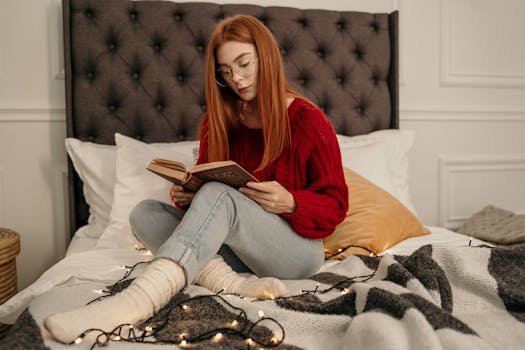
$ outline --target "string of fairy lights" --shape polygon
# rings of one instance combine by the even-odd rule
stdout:
[[[243,309],[235,306],[230,303],[218,293],[211,295],[201,295],[193,297],[175,305],[166,315],[163,322],[156,326],[148,325],[141,329],[137,329],[131,324],[121,324],[112,330],[107,332],[103,330],[94,328],[85,331],[72,343],[80,344],[86,336],[94,332],[98,333],[96,338],[90,349],[97,347],[107,346],[112,341],[118,341],[149,344],[175,344],[183,348],[209,339],[213,343],[218,343],[223,340],[225,336],[232,335],[241,336],[248,348],[258,345],[264,348],[270,348],[278,346],[283,342],[285,335],[284,328],[274,319],[270,317],[265,317],[263,312],[259,311],[259,319],[254,322],[250,322],[246,313]],[[169,323],[173,312],[178,309],[187,312],[191,312],[192,303],[197,302],[203,299],[211,299],[219,299],[223,303],[233,310],[237,311],[237,316],[222,327],[216,328],[193,335],[186,332],[181,333],[173,339],[165,339],[159,340],[154,337],[165,328]],[[279,333],[272,332],[271,336],[265,339],[255,337],[253,332],[257,326],[263,323],[272,323],[277,326]]]
[[[373,257],[378,255],[375,252],[368,248],[363,246],[357,245],[348,245],[343,248],[339,248],[336,252],[332,254],[327,256],[326,259],[331,259],[346,251],[351,248],[358,248],[368,252],[368,256]]]
[[[96,328],[87,329],[70,344],[80,344],[89,334],[96,333],[97,335],[90,349],[106,346],[112,341],[154,344],[174,344],[184,348],[203,341],[209,340],[213,343],[219,343],[227,336],[237,336],[244,340],[248,349],[257,346],[264,348],[271,348],[279,346],[284,341],[285,335],[284,329],[278,321],[271,317],[265,317],[262,310],[258,311],[259,319],[254,322],[250,321],[245,310],[230,303],[225,297],[233,295],[243,298],[242,296],[229,293],[223,295],[222,291],[211,295],[200,295],[192,297],[175,304],[171,304],[171,308],[165,316],[163,321],[156,325],[149,324],[147,319],[144,326],[141,330],[130,324],[122,324],[109,331]],[[156,339],[155,337],[169,324],[172,314],[178,310],[182,310],[186,314],[192,312],[192,305],[204,299],[215,299],[228,307],[235,316],[222,326],[191,335],[187,332],[180,333],[173,339]],[[117,286],[129,277],[138,265],[150,263],[146,261],[137,263],[131,266],[125,265],[121,267],[126,270],[123,277],[106,290],[96,291],[102,295],[92,300],[88,304],[98,301],[116,294]],[[270,335],[262,338],[254,332],[257,326],[265,326],[269,329],[274,328]]]
[[[259,319],[255,321],[250,321],[245,310],[230,303],[225,297],[231,295],[244,298],[241,294],[225,293],[221,291],[215,294],[207,295],[200,295],[188,298],[175,304],[171,304],[172,308],[166,314],[163,321],[156,324],[148,323],[151,319],[144,322],[145,326],[140,329],[131,324],[122,324],[109,331],[95,328],[87,329],[70,344],[79,344],[91,333],[98,334],[89,350],[108,345],[112,341],[152,344],[175,344],[182,348],[191,347],[192,344],[198,344],[204,341],[210,341],[214,343],[219,343],[229,336],[241,337],[248,350],[258,345],[261,349],[277,347],[283,343],[285,338],[285,331],[283,326],[275,319],[271,317],[265,317],[261,309],[258,313]],[[172,339],[158,339],[154,337],[169,325],[173,312],[182,310],[185,314],[191,312],[193,304],[197,303],[203,299],[214,300],[226,305],[235,316],[220,327],[216,327],[196,334],[189,334],[189,332],[181,332]],[[343,295],[350,292],[348,286],[354,283],[367,281],[375,276],[378,266],[372,273],[364,275],[345,278],[325,289],[321,289],[318,282],[314,290],[302,289],[299,294],[278,299],[295,298],[305,294],[324,294],[336,290]],[[107,290],[98,291],[103,295],[92,300],[88,304],[116,294],[117,286],[129,278],[138,265],[150,263],[146,261],[137,263],[131,266],[123,265],[122,268],[126,270],[125,275]],[[270,330],[270,334],[263,337],[257,336],[254,331],[257,326],[264,326]],[[477,247],[472,244],[472,237],[470,237],[467,247]],[[369,257],[383,257],[370,251]],[[335,255],[339,254],[345,250],[354,246],[350,246],[338,251]]]
[[[245,298],[241,295],[221,292],[215,294],[195,296],[171,305],[171,309],[165,316],[163,321],[156,325],[152,325],[147,320],[144,327],[140,329],[131,324],[122,324],[109,331],[96,328],[87,329],[75,339],[74,344],[80,344],[88,335],[94,333],[98,335],[89,349],[106,346],[112,341],[155,344],[174,344],[184,348],[205,341],[216,343],[223,341],[226,336],[236,336],[242,338],[247,349],[251,349],[257,346],[261,348],[276,348],[285,341],[285,331],[282,325],[274,318],[264,316],[262,309],[257,312],[259,319],[254,322],[250,321],[245,310],[232,304],[227,300],[225,296],[235,296]],[[156,339],[155,337],[169,324],[172,313],[181,310],[186,313],[191,312],[193,304],[205,299],[215,299],[228,307],[235,316],[220,327],[207,330],[197,334],[189,334],[189,332],[183,332],[171,339]],[[300,294],[278,299],[294,298],[306,294],[323,294],[335,290],[340,290],[341,294],[349,294],[349,289],[344,286],[354,282],[361,282],[373,277],[375,270],[372,274],[363,276],[349,277],[325,289],[321,289],[318,282],[314,290],[301,289]],[[106,290],[97,291],[103,295],[91,300],[88,304],[116,294],[117,286],[129,278],[138,265],[146,264],[150,262],[139,262],[131,266],[125,265],[121,267],[126,270],[123,277]],[[255,336],[256,326],[265,326],[271,333],[265,337]]]

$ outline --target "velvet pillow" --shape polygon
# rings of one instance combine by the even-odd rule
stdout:
[[[408,238],[425,235],[431,232],[422,225],[410,210],[390,194],[350,169],[344,168],[345,178],[349,193],[349,208],[343,222],[339,224],[331,235],[323,239],[326,259],[343,259],[351,254],[376,255],[396,244]]]

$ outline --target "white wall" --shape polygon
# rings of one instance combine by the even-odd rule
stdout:
[[[21,233],[21,252],[17,259],[19,289],[23,288],[38,278],[41,273],[64,255],[66,242],[64,208],[65,204],[66,162],[64,146],[65,129],[63,64],[60,51],[61,43],[60,0],[0,0],[0,227],[8,227]]]
[[[524,30],[518,16],[525,12],[525,3],[520,0],[491,1],[487,0],[470,0],[412,1],[400,1],[401,33],[401,127],[415,129],[417,133],[417,141],[411,156],[411,191],[423,222],[448,227],[457,227],[474,212],[490,203],[520,213],[525,213],[525,93],[525,47],[523,43]]]
[[[401,128],[416,129],[417,139],[410,156],[411,193],[421,219],[427,225],[454,227],[488,203],[525,214],[525,48],[522,37],[525,33],[519,16],[525,12],[525,3],[520,0],[381,0],[372,1],[325,0],[321,4],[325,9],[379,11],[388,12],[398,9],[400,13],[400,89]],[[17,260],[20,288],[27,286],[62,256],[67,242],[66,225],[66,160],[63,142],[65,136],[63,72],[61,34],[61,5],[59,0],[1,0],[0,5],[0,225],[20,232],[22,236],[22,251]],[[319,8],[321,3],[317,0],[270,1],[250,0],[231,0],[219,2],[291,6],[303,8]]]

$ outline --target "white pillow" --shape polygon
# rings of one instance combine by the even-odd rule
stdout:
[[[386,156],[386,148],[385,143],[378,141],[363,144],[351,142],[340,142],[340,146],[342,157],[342,161],[344,166],[351,169],[391,194],[395,196],[394,187],[391,180],[388,164],[388,160]]]
[[[407,207],[413,214],[417,216],[415,208],[411,201],[409,191],[408,158],[408,153],[413,145],[415,136],[414,130],[396,129],[387,129],[373,132],[365,135],[351,136],[337,135],[338,141],[341,149],[343,165],[348,167],[376,184],[391,194]]]
[[[198,145],[198,141],[187,141],[172,143],[144,143],[123,135],[115,133],[116,149],[116,178],[113,195],[113,200],[109,223],[97,242],[96,248],[134,248],[138,243],[131,232],[129,225],[129,215],[134,206],[142,200],[147,199],[156,199],[170,203],[169,192],[170,183],[145,169],[153,158],[158,157],[178,160],[189,166],[194,164],[192,151]]]
[[[89,213],[87,229],[82,230],[82,236],[92,238],[98,238],[108,224],[113,198],[113,190],[115,179],[115,171],[116,147],[111,145],[104,145],[81,141],[74,138],[65,138],[65,147],[75,169],[83,183],[83,191],[86,202],[89,206]]]

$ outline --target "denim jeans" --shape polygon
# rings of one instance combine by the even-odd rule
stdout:
[[[236,271],[243,271],[247,267],[260,277],[269,276],[284,279],[299,279],[308,277],[317,272],[325,261],[322,240],[307,239],[297,234],[281,216],[267,212],[257,203],[235,189],[217,182],[210,182],[203,185],[195,195],[189,208],[185,212],[169,204],[154,200],[143,200],[130,213],[130,223],[133,232],[139,241],[157,257],[167,257],[177,262],[184,268],[187,275],[187,284],[191,283],[202,268],[219,252]]]

